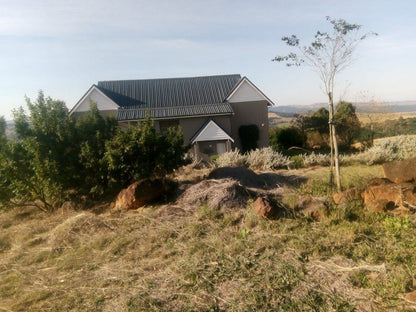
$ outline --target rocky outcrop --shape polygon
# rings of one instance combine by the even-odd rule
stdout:
[[[162,180],[158,179],[142,179],[132,184],[125,189],[120,192],[117,197],[114,205],[114,209],[119,210],[125,210],[136,209],[149,204],[155,200],[161,197],[164,193],[164,185]]]
[[[383,169],[384,177],[396,183],[402,183],[411,182],[416,183],[416,158],[413,158],[400,161],[391,162],[383,164]]]

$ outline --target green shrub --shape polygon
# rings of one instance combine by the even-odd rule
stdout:
[[[275,128],[271,130],[269,135],[270,139],[270,144],[274,150],[279,150],[288,149],[294,146],[300,147],[304,146],[305,142],[304,136],[300,130],[296,127],[290,127],[286,128]]]
[[[167,134],[156,133],[152,119],[148,118],[138,123],[136,127],[130,127],[125,131],[119,131],[112,140],[107,142],[105,156],[106,161],[108,165],[110,179],[115,185],[125,186],[136,180],[151,177],[162,177],[184,164],[184,156],[188,148],[183,145],[183,137],[181,129],[173,127],[168,129]]]
[[[297,169],[302,168],[303,166],[303,159],[301,155],[290,156],[291,163],[291,167]]]

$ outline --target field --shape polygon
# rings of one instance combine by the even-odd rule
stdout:
[[[319,221],[293,214],[274,220],[261,219],[253,211],[251,200],[244,209],[222,211],[203,206],[163,205],[143,208],[130,212],[110,212],[105,202],[94,210],[60,210],[51,214],[45,214],[32,207],[20,208],[0,212],[0,311],[413,311],[416,307],[404,299],[404,294],[416,288],[416,221],[414,216],[401,218],[364,211],[360,202],[354,201],[338,207],[329,204],[322,207],[323,219]],[[288,190],[280,200],[289,209],[294,208],[298,199],[311,193],[318,195],[327,175],[327,168],[317,167],[305,169],[276,172],[283,175],[300,175],[310,178],[309,182],[297,189]],[[344,185],[364,185],[369,178],[382,176],[381,167],[357,165],[343,168]],[[204,176],[207,170],[200,170],[199,175]],[[198,179],[197,169],[192,178]]]

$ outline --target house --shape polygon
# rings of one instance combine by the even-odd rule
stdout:
[[[122,128],[143,119],[149,114],[154,121],[156,131],[164,131],[169,127],[181,125],[185,143],[192,146],[191,152],[204,158],[214,154],[220,154],[235,148],[241,149],[241,142],[239,136],[239,128],[243,125],[256,125],[259,130],[258,147],[268,147],[268,107],[274,103],[246,77],[235,74],[233,75],[223,75],[183,78],[109,81],[101,81],[91,86],[69,113],[74,116],[81,115],[90,109],[91,102],[95,102],[100,112],[105,116],[114,116]]]

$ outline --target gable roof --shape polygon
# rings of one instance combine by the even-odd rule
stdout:
[[[274,102],[267,97],[263,92],[246,77],[244,76],[234,87],[227,96],[225,100],[230,101],[232,98],[238,91],[243,85],[245,83],[247,83],[257,94],[260,98],[267,101],[268,102],[268,106],[275,106]]]
[[[207,121],[195,135],[191,140],[191,144],[194,144],[195,142],[208,141],[225,140],[229,140],[234,143],[234,140],[228,135],[224,129],[223,129],[216,123],[211,119]]]
[[[127,108],[133,106],[143,108],[178,107],[209,104],[222,103],[230,92],[238,83],[242,79],[238,73],[233,75],[222,75],[197,77],[137,80],[105,81],[100,81],[97,86],[100,90],[120,106]]]

